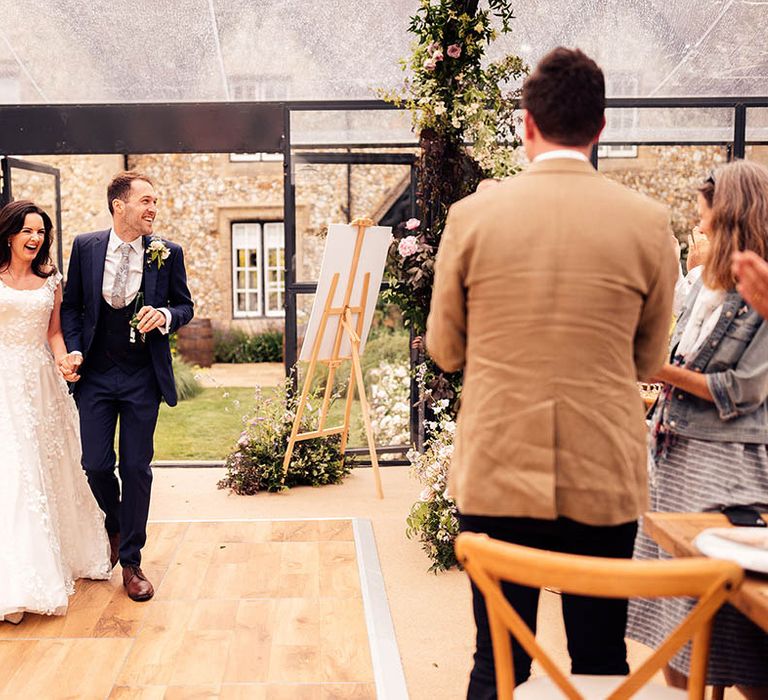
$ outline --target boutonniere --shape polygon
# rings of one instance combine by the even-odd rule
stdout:
[[[160,238],[152,238],[147,248],[148,259],[147,264],[156,263],[159,270],[162,267],[165,261],[170,255],[170,250]]]
[[[749,306],[745,303],[738,311],[736,315],[737,315],[737,317],[742,315],[748,312],[749,310]]]

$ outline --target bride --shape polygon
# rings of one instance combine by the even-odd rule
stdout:
[[[61,276],[49,262],[52,226],[50,217],[30,201],[16,201],[0,209],[0,443],[3,452],[0,467],[0,620],[19,623],[25,611],[42,614],[64,615],[77,578],[106,579],[111,577],[110,551],[102,513],[93,498],[80,464],[81,449],[76,408],[55,362],[67,353],[60,327]],[[74,382],[80,377],[71,373],[64,378]]]

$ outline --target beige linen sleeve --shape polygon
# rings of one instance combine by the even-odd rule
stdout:
[[[655,375],[664,363],[667,357],[669,338],[673,320],[673,303],[675,287],[679,270],[679,263],[669,242],[672,233],[668,213],[665,213],[664,233],[659,238],[658,264],[654,272],[640,315],[634,341],[634,356],[638,381],[647,381]]]
[[[462,248],[463,239],[458,230],[455,212],[452,207],[449,213],[435,264],[435,275],[430,312],[427,322],[426,347],[427,351],[441,369],[447,372],[457,371],[464,366],[465,359],[467,319],[464,256]]]

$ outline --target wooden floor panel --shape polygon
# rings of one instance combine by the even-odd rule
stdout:
[[[21,625],[0,624],[0,698],[30,697],[126,700],[218,699],[225,700],[369,700],[376,697],[351,520],[331,521],[294,521],[151,523],[143,568],[157,588],[154,600],[140,605],[129,600],[123,591],[119,566],[109,581],[80,581],[66,617],[27,615]]]

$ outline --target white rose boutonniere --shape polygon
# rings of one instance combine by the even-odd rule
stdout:
[[[158,269],[162,267],[165,261],[170,255],[170,250],[162,240],[158,238],[152,238],[147,248],[148,258],[148,265],[154,262],[157,264]]]

